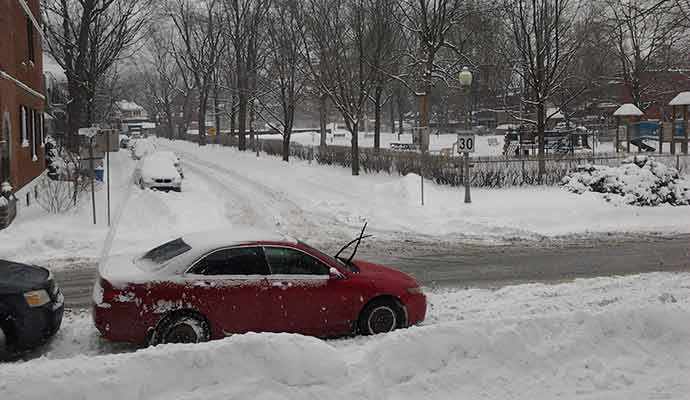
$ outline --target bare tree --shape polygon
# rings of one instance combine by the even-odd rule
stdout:
[[[369,0],[366,5],[370,27],[368,44],[368,62],[373,70],[372,78],[373,90],[370,97],[374,110],[374,148],[377,152],[380,148],[380,141],[382,109],[391,98],[392,94],[384,98],[384,94],[391,79],[391,73],[397,73],[399,68],[398,60],[401,56],[400,51],[400,35],[397,23],[399,10],[397,4],[397,0]]]
[[[363,117],[365,105],[369,98],[373,71],[367,60],[368,43],[365,41],[370,37],[367,31],[370,27],[367,23],[364,0],[309,0],[305,13],[306,31],[305,40],[306,58],[315,82],[323,92],[327,93],[332,102],[340,112],[351,136],[352,175],[359,175],[359,152],[358,141],[359,125]]]
[[[579,8],[571,5],[569,0],[512,0],[507,3],[506,11],[513,40],[503,48],[509,60],[516,60],[520,66],[515,71],[525,86],[526,96],[524,103],[536,111],[536,120],[528,121],[535,125],[538,139],[539,171],[540,180],[545,171],[545,162],[544,158],[545,148],[544,134],[547,121],[551,116],[547,114],[547,103],[557,101],[555,96],[572,79],[571,64],[577,56],[579,47],[582,41],[574,35],[574,22],[578,17]]]
[[[170,15],[182,42],[185,51],[178,53],[178,60],[193,77],[198,97],[198,123],[199,145],[206,145],[206,117],[210,92],[214,84],[215,70],[218,64],[223,46],[223,39],[219,25],[218,4],[217,0],[207,0],[203,2],[188,0],[175,0],[170,9]]]
[[[246,140],[247,120],[250,101],[253,101],[255,75],[257,71],[261,31],[270,4],[270,0],[224,0],[224,24],[226,28],[224,32],[233,48],[236,71],[235,79],[238,103],[237,111],[238,125],[238,147],[241,151],[246,149]]]
[[[139,0],[44,0],[43,9],[48,51],[65,72],[67,79],[70,98],[67,108],[69,130],[73,135],[80,127],[93,125],[94,120],[94,102],[99,86],[113,65],[120,60],[129,57],[137,47],[142,32],[145,27],[145,15],[148,8],[148,2]]]
[[[678,61],[670,59],[664,55],[687,33],[681,23],[682,14],[677,12],[676,5],[671,1],[643,0],[634,2],[621,0],[606,0],[610,34],[615,50],[618,61],[618,72],[614,78],[624,85],[633,103],[643,110],[656,100],[666,89],[657,80],[658,72],[674,67],[673,62]]]
[[[145,58],[148,68],[142,72],[146,83],[146,93],[148,108],[158,117],[163,116],[167,138],[175,138],[175,127],[176,101],[186,93],[181,88],[182,75],[175,61],[175,55],[171,43],[170,33],[152,28],[146,48],[149,52]]]
[[[305,70],[302,41],[302,26],[298,0],[275,0],[267,19],[268,37],[268,57],[266,68],[267,75],[258,87],[261,94],[257,98],[259,105],[258,113],[265,122],[273,129],[281,133],[283,138],[282,155],[284,161],[288,161],[290,152],[290,140],[294,123],[296,105],[302,98],[305,92],[308,75]]]
[[[419,99],[420,105],[419,125],[423,127],[429,127],[429,104],[430,96],[435,81],[440,79],[446,81],[446,85],[450,86],[447,80],[457,68],[459,63],[467,63],[472,64],[467,56],[458,51],[457,47],[449,41],[449,30],[461,21],[465,15],[462,0],[400,0],[400,10],[403,16],[402,25],[412,34],[413,44],[407,54],[408,58],[411,62],[407,69],[412,71],[398,79],[414,92]],[[454,51],[455,55],[450,63],[439,63],[437,57],[443,49]]]

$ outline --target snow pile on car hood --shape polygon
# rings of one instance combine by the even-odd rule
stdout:
[[[144,158],[141,169],[141,174],[144,179],[165,178],[170,178],[170,179],[179,177],[179,173],[175,167],[172,160],[166,157],[161,157],[155,156],[156,152]]]
[[[608,201],[614,200],[614,195],[620,198],[624,203],[641,206],[655,206],[666,203],[673,205],[690,205],[690,182],[680,177],[678,172],[675,168],[669,167],[646,156],[635,156],[623,160],[621,167],[613,167],[590,165],[579,166],[575,171],[563,179],[562,184],[565,189],[575,193],[594,192],[605,193]]]
[[[125,354],[55,360],[40,359],[24,363],[1,366],[0,398],[9,400],[98,398],[102,399],[247,399],[422,399],[478,398],[497,399],[516,398],[533,399],[574,398],[601,399],[650,398],[663,395],[667,398],[683,398],[690,390],[690,365],[686,361],[690,355],[690,311],[676,302],[661,302],[644,308],[607,311],[595,314],[576,312],[529,318],[509,318],[452,322],[397,331],[390,334],[344,341],[328,341],[292,334],[247,334],[198,345],[166,345]]]

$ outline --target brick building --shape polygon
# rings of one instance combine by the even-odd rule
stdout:
[[[1,0],[0,5],[0,183],[7,182],[17,191],[42,173],[45,168],[44,153],[44,90],[41,29],[39,25],[40,17],[40,0]]]

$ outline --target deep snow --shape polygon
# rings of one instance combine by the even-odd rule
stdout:
[[[424,325],[384,335],[327,341],[290,334],[245,334],[202,345],[166,345],[126,354],[93,355],[132,349],[112,346],[98,339],[86,313],[71,315],[44,358],[0,366],[0,398],[5,399],[221,399],[300,399],[311,398],[344,399],[454,399],[458,398],[515,399],[542,399],[565,398],[604,399],[650,398],[685,399],[690,391],[690,323],[690,273],[653,273],[633,276],[589,279],[554,285],[532,284],[506,287],[498,290],[478,289],[433,291],[429,297],[431,314]]]

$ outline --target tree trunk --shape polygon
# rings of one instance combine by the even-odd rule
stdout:
[[[214,90],[214,102],[215,122],[215,126],[216,132],[215,139],[215,143],[218,144],[220,143],[221,135],[221,124],[220,111],[218,99],[218,87],[219,86],[215,85]]]
[[[374,150],[377,154],[380,150],[381,118],[381,107],[382,109],[381,100],[383,89],[382,85],[375,88],[374,101],[375,124],[374,127]]]
[[[394,103],[391,98],[389,101],[389,105],[390,111],[389,109],[390,125],[392,134],[395,134],[396,130],[395,129],[395,110]]]
[[[283,161],[287,162],[289,161],[290,149],[290,143],[291,133],[289,132],[287,126],[284,130],[283,134],[282,149],[282,159]]]
[[[537,105],[537,124],[538,146],[538,156],[539,160],[538,175],[538,180],[540,184],[543,183],[543,176],[545,173],[545,144],[544,140],[545,124],[546,124],[545,117],[545,105],[543,101],[540,101]]]
[[[359,159],[358,136],[358,124],[360,119],[358,115],[357,121],[351,124],[351,153],[352,163],[351,161],[352,169],[352,176],[359,176]]]
[[[246,151],[246,138],[245,134],[246,128],[247,104],[247,97],[246,93],[239,92],[239,97],[238,120],[238,149],[242,151]]]
[[[326,94],[322,94],[319,99],[319,111],[320,133],[320,141],[319,145],[321,151],[325,151],[327,138],[326,130],[327,128],[327,101],[328,97]]]
[[[206,121],[205,123],[206,115],[206,100],[201,98],[198,110],[198,146],[202,146],[206,145]]]
[[[255,150],[256,143],[254,123],[255,121],[255,101],[254,103],[253,99],[249,105],[249,135],[250,147]]]
[[[229,123],[230,136],[234,138],[235,132],[236,114],[234,105],[235,99],[235,98],[234,94],[231,98],[229,117],[230,120]]]
[[[167,119],[168,131],[168,138],[172,140],[173,138],[174,140],[174,116],[170,102],[167,102],[166,105],[166,111],[165,111]]]
[[[404,113],[402,107],[399,106],[398,109],[398,138],[397,136],[398,141],[400,141],[400,137],[404,132],[403,127],[404,117]]]

